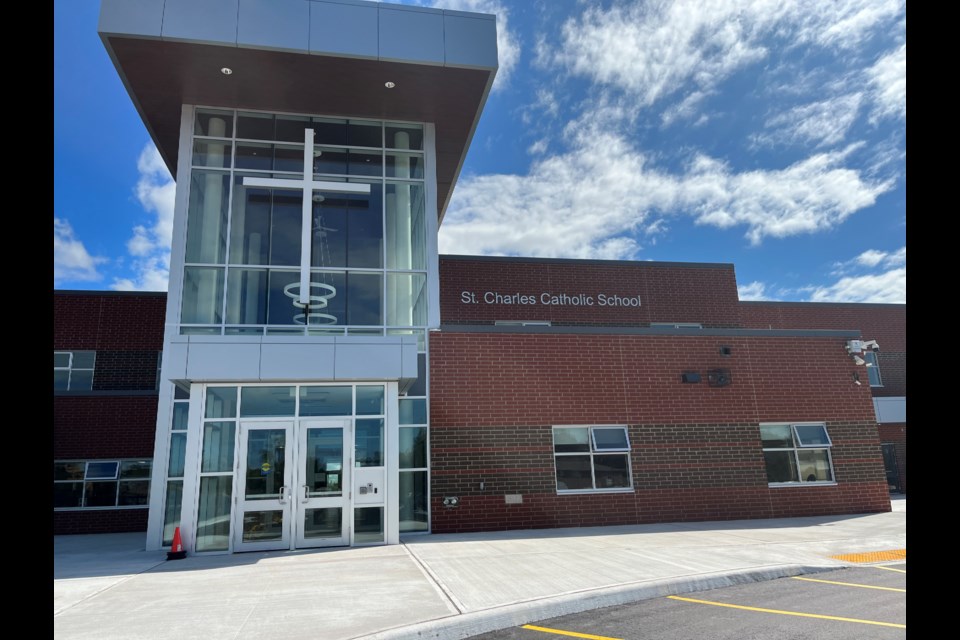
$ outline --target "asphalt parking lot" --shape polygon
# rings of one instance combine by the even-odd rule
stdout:
[[[825,640],[906,638],[906,562],[894,564],[876,564],[661,598],[555,618],[477,636],[471,640],[546,640],[571,637],[593,640],[701,640],[767,640],[771,638],[794,638]]]

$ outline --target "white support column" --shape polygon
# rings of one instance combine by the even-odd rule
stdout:
[[[178,335],[180,314],[186,238],[186,220],[189,201],[190,172],[194,118],[194,106],[184,104],[181,109],[180,135],[178,153],[179,161],[176,179],[175,208],[172,239],[163,351],[151,480],[151,487],[146,542],[146,550],[156,550],[162,548],[162,540],[166,491],[166,481],[170,441],[171,414],[173,401],[173,389],[167,369],[171,336]]]
[[[184,460],[184,468],[183,491],[181,515],[181,535],[184,548],[189,554],[196,550],[197,517],[200,468],[200,461],[202,444],[203,404],[203,395],[205,391],[205,386],[201,384],[192,384],[190,393],[188,426]]]
[[[439,226],[437,196],[437,182],[436,175],[437,169],[435,143],[436,138],[435,127],[433,123],[424,123],[425,187],[425,209],[427,265],[428,307],[427,327],[431,329],[437,329],[440,325],[440,302],[438,252],[438,236]]]
[[[386,463],[385,474],[386,491],[384,511],[384,538],[385,544],[399,544],[399,455],[398,382],[387,382],[386,389],[385,453]]]

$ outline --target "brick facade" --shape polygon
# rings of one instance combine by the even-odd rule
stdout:
[[[883,387],[873,387],[873,395],[877,397],[906,396],[906,304],[820,303],[758,302],[741,302],[741,325],[746,328],[775,329],[818,329],[859,330],[864,340],[876,340],[879,344],[878,361]]]
[[[871,398],[906,394],[905,305],[883,305],[738,302],[733,265],[440,257],[442,330],[430,334],[430,418],[432,530],[442,532],[879,512],[890,508],[879,443],[896,443],[901,484],[906,487],[905,424],[877,426]],[[54,393],[54,459],[152,458],[157,407],[155,358],[162,347],[166,295],[99,292],[54,292],[54,349],[98,351],[93,393]],[[613,424],[628,426],[633,489],[629,492],[557,495],[551,426]],[[823,421],[830,432],[836,486],[768,487],[758,424],[781,421]],[[769,330],[851,330],[880,343],[881,388],[853,384],[856,367],[843,348],[846,337],[774,336]],[[55,534],[144,530],[147,509],[54,512]],[[700,324],[706,329],[759,329],[730,336],[693,335],[689,330],[655,335],[634,330],[670,322]],[[552,328],[491,328],[498,321],[550,321]],[[709,386],[705,375],[712,369],[728,369],[732,381],[726,387]],[[682,371],[702,374],[699,384],[681,383]],[[443,496],[460,497],[456,508],[442,507]],[[522,494],[522,504],[504,504],[506,494]],[[609,333],[574,333],[592,325]],[[601,298],[640,302],[600,305]]]
[[[623,326],[647,326],[652,322],[685,322],[700,323],[705,327],[737,327],[740,321],[734,267],[729,264],[704,264],[524,259],[498,259],[456,256],[440,256],[440,309],[442,324],[492,324],[499,320],[549,321],[556,325]],[[601,297],[640,298],[640,306],[604,305]],[[545,304],[544,293],[548,303],[551,297],[565,295],[577,299],[563,304]],[[502,302],[504,298],[520,302]]]
[[[109,533],[132,532],[146,531],[147,527],[148,510],[144,508],[128,509],[73,511],[54,511],[53,517],[54,535]]]
[[[443,331],[431,335],[431,438],[433,531],[438,532],[718,519],[753,518],[884,511],[890,508],[869,387],[852,383],[853,366],[840,338],[726,337],[623,335],[578,335],[558,333],[463,333]],[[551,425],[622,424],[630,427],[633,493],[557,495]],[[776,421],[824,421],[831,437],[836,486],[768,487],[758,423]],[[704,371],[715,366],[730,369],[732,382],[726,387],[681,383],[681,371]],[[523,504],[504,504],[504,494],[522,493]],[[443,496],[460,497],[457,508],[442,507]],[[730,356],[721,355],[720,346],[730,347]]]
[[[96,350],[93,391],[54,392],[54,460],[87,459],[153,458],[158,396],[156,389],[158,359],[162,347],[166,302],[165,293],[140,293],[55,291],[53,298],[54,328],[54,350]],[[54,534],[144,531],[147,525],[147,509],[54,511]]]
[[[54,418],[53,422],[54,458],[60,460],[75,459],[152,458],[158,401],[157,395],[143,396],[115,396],[69,395],[54,397]]]

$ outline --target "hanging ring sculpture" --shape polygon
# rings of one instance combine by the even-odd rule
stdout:
[[[292,299],[292,303],[296,308],[323,309],[327,307],[330,299],[336,296],[337,292],[333,286],[324,283],[314,282],[309,282],[309,302],[305,304],[300,302],[300,282],[294,282],[285,286],[283,291],[286,296]],[[294,316],[293,321],[299,325],[332,325],[337,324],[337,318],[331,314],[313,311],[306,313],[301,313]]]

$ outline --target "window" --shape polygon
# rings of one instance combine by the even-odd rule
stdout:
[[[182,287],[181,334],[203,335],[382,335],[393,328],[427,326],[428,225],[425,130],[422,124],[290,115],[200,108],[196,110],[187,211],[185,262]],[[307,202],[312,214],[304,227],[302,186],[305,170],[327,183],[345,183],[314,192]],[[313,167],[304,167],[305,130],[313,130]],[[299,303],[302,270],[308,270],[309,313]],[[276,187],[276,181],[286,181],[286,188]]]
[[[831,453],[832,444],[824,424],[760,424],[760,431],[769,484],[800,483],[815,483],[834,482]]]
[[[612,491],[630,489],[632,485],[629,454],[630,450],[627,428],[623,426],[597,426],[579,427],[553,427],[553,434],[557,488],[558,492]]]
[[[682,322],[651,322],[649,327],[658,328],[673,328],[678,329],[685,328],[702,329],[702,324],[698,323]]]
[[[551,326],[551,321],[522,321],[500,320],[495,321],[495,326]]]
[[[863,353],[863,359],[865,360],[869,379],[869,383],[871,387],[878,387],[883,386],[880,374],[877,355],[876,351],[866,350]]]
[[[54,462],[54,509],[138,507],[148,506],[151,468],[151,460],[75,460]]]
[[[92,388],[95,357],[96,351],[54,351],[54,390],[91,390]]]

